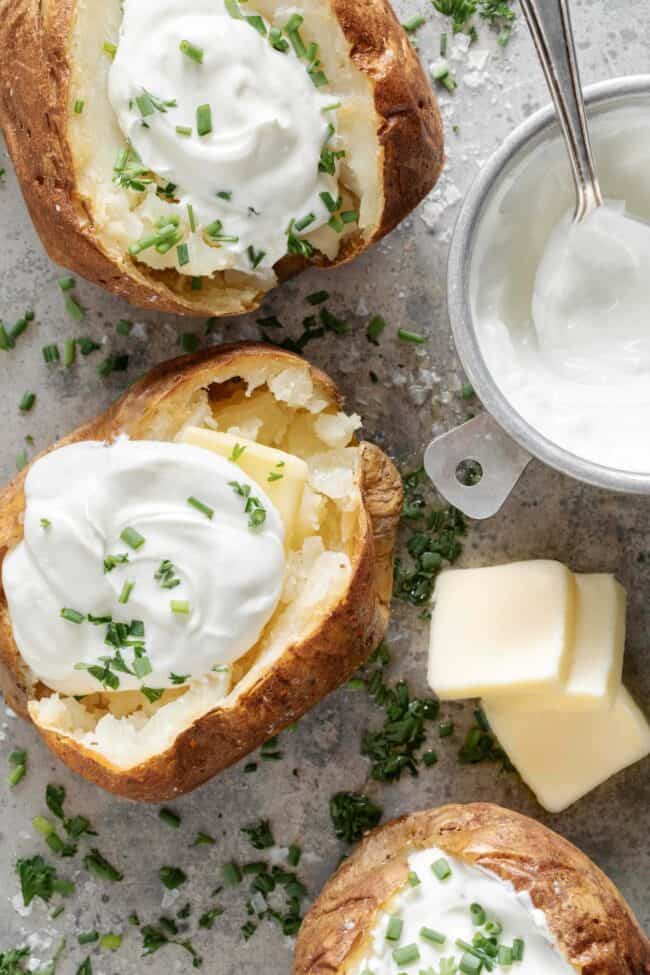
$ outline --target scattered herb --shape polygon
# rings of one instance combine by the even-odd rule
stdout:
[[[273,847],[275,842],[270,827],[268,820],[262,820],[255,826],[241,828],[241,832],[248,837],[249,841],[254,848],[260,850]]]
[[[350,843],[360,840],[364,833],[378,825],[384,811],[366,795],[346,792],[341,792],[331,797],[329,805],[330,815],[336,836]]]
[[[16,870],[19,877],[24,905],[29,906],[33,899],[37,897],[48,903],[54,893],[59,893],[66,897],[74,891],[74,885],[71,881],[58,877],[56,868],[45,861],[41,856],[37,855],[29,859],[19,859],[16,864]]]
[[[174,811],[166,807],[159,810],[159,819],[172,828],[178,829],[181,824],[181,817]]]
[[[120,882],[123,878],[123,874],[112,865],[96,848],[92,848],[90,853],[85,856],[83,860],[83,864],[88,871],[94,874],[99,878],[109,880],[113,882]]]

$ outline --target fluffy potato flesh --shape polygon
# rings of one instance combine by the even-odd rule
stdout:
[[[360,420],[341,411],[337,392],[327,379],[298,358],[263,346],[231,347],[166,364],[141,381],[104,416],[77,431],[67,440],[111,439],[124,431],[134,439],[174,441],[183,438],[188,428],[214,430],[252,440],[300,458],[309,470],[289,547],[281,601],[256,644],[227,673],[212,673],[166,692],[154,703],[136,691],[104,691],[78,699],[54,692],[29,671],[13,643],[5,596],[0,602],[0,659],[5,695],[20,710],[24,710],[57,753],[81,773],[115,792],[152,801],[191,789],[289,724],[326,692],[344,680],[378,642],[386,625],[391,584],[391,551],[401,503],[401,487],[396,472],[381,450],[353,439]],[[0,555],[21,541],[22,477],[5,488],[0,524]]]
[[[352,975],[368,951],[369,939],[378,920],[408,886],[409,856],[435,848],[465,865],[487,871],[510,886],[543,917],[539,917],[567,964],[567,969],[585,975],[646,975],[650,970],[650,944],[619,891],[581,851],[555,833],[530,818],[488,803],[450,805],[401,817],[370,833],[327,883],[305,919],[298,935],[293,975]],[[456,946],[447,944],[439,947],[442,956],[453,953]],[[441,920],[432,915],[426,924],[438,929]]]
[[[170,206],[156,197],[155,184],[142,193],[124,189],[113,182],[115,160],[126,144],[108,97],[108,75],[112,59],[101,52],[104,42],[117,43],[122,15],[119,0],[77,0],[70,39],[69,136],[78,191],[97,238],[116,263],[127,262],[137,274],[161,276],[169,287],[183,295],[186,300],[204,302],[218,295],[225,307],[253,303],[257,296],[277,283],[277,274],[271,269],[249,274],[232,270],[203,273],[200,267],[191,271],[202,276],[201,295],[192,290],[192,275],[173,269],[174,251],[163,256],[150,249],[138,259],[128,257],[128,245],[152,232],[152,220]],[[326,259],[334,261],[351,236],[371,237],[381,220],[383,151],[377,137],[380,122],[375,108],[371,82],[350,60],[349,45],[331,5],[321,0],[304,0],[299,7],[305,19],[302,31],[306,43],[317,39],[324,73],[331,81],[332,95],[343,104],[337,115],[337,148],[344,148],[346,155],[340,172],[339,189],[346,208],[359,211],[359,225],[349,224],[341,235],[326,225],[307,237]],[[294,5],[279,4],[270,0],[260,0],[254,7],[273,26],[282,27],[296,9]],[[76,115],[73,104],[81,97],[84,101],[84,112]]]

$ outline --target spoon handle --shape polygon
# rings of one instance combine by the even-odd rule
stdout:
[[[581,220],[591,211],[602,204],[602,197],[595,169],[587,126],[584,105],[568,4],[568,0],[521,0],[521,6],[533,40],[561,126],[570,159],[577,196],[574,220]]]

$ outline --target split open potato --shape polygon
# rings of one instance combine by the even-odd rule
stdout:
[[[332,96],[340,100],[331,148],[335,155],[340,209],[357,217],[350,222],[334,221],[306,234],[269,268],[218,268],[208,260],[226,247],[221,239],[191,232],[171,184],[151,171],[144,174],[145,186],[136,181],[123,185],[124,166],[117,162],[129,146],[107,93],[112,49],[119,44],[123,7],[119,0],[4,0],[0,5],[0,46],[6,54],[0,64],[0,120],[32,220],[51,258],[138,306],[189,315],[232,315],[254,309],[273,285],[311,265],[329,267],[346,262],[388,232],[413,209],[435,184],[443,161],[443,134],[435,97],[414,50],[386,0],[302,0],[301,45],[308,51],[317,50],[317,82],[326,77]],[[129,245],[157,232],[166,209],[180,221],[173,243],[189,241],[189,262],[185,265],[168,244],[133,255]],[[294,9],[274,0],[259,0],[255,5],[257,26],[264,17],[267,33],[284,30]],[[154,113],[156,125],[170,100]],[[285,36],[279,42],[292,54]],[[182,11],[192,14],[192,0]]]
[[[582,975],[641,975],[650,971],[650,944],[619,891],[590,859],[565,839],[528,817],[491,804],[475,803],[421,811],[395,820],[369,834],[325,886],[302,925],[297,942],[293,975],[353,975],[362,970],[377,972],[419,969],[417,962],[391,963],[388,969],[375,961],[385,943],[398,946],[413,935],[413,924],[409,931],[409,911],[419,910],[426,926],[414,935],[422,947],[433,940],[436,972],[442,956],[459,958],[464,949],[446,935],[463,914],[472,918],[468,931],[499,943],[513,923],[521,941],[522,971],[576,972]],[[455,883],[454,872],[478,886],[473,890],[457,887],[446,908],[427,909],[426,884],[436,893]],[[518,972],[517,957],[501,963],[495,950],[490,966],[496,971]],[[491,970],[471,954],[462,970]],[[495,905],[506,904],[501,932]],[[524,910],[529,919],[529,939],[520,926]],[[398,919],[393,934],[384,925],[392,914]],[[419,856],[424,866],[414,878],[413,858]],[[471,902],[477,889],[481,891],[481,903]],[[549,953],[535,959],[535,948]],[[466,944],[476,941],[469,933]]]
[[[133,440],[182,441],[189,430],[221,431],[285,451],[305,461],[309,469],[296,524],[288,549],[283,591],[277,606],[256,644],[234,663],[227,677],[215,683],[198,680],[165,690],[159,699],[151,702],[138,691],[101,689],[80,699],[53,691],[40,681],[22,659],[14,639],[6,592],[0,593],[0,674],[5,701],[24,717],[32,721],[54,753],[81,775],[110,791],[135,799],[155,802],[189,791],[278,733],[349,676],[380,642],[387,624],[392,584],[392,549],[402,501],[401,479],[390,460],[378,447],[354,438],[359,418],[343,414],[341,397],[330,379],[297,356],[268,346],[246,344],[225,346],[167,362],[152,370],[104,413],[53,446],[52,450],[79,441],[111,441],[123,433]],[[0,493],[0,561],[22,541],[25,505],[24,470]]]

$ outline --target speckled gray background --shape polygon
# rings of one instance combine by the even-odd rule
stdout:
[[[177,947],[142,960],[140,935],[125,922],[132,909],[148,922],[190,900],[193,931],[197,916],[209,906],[221,863],[233,858],[250,859],[252,850],[239,834],[240,827],[268,816],[279,844],[299,843],[305,851],[300,871],[313,897],[344,851],[333,835],[328,813],[329,795],[341,789],[365,790],[383,804],[387,816],[451,800],[493,799],[542,819],[582,846],[617,882],[647,928],[650,923],[650,765],[648,761],[616,777],[560,816],[545,815],[515,776],[500,774],[494,766],[459,767],[455,755],[472,714],[460,705],[445,710],[456,719],[456,735],[439,745],[440,764],[390,786],[367,782],[368,764],[358,751],[361,732],[382,717],[364,694],[342,689],[325,700],[291,732],[281,735],[282,762],[261,763],[256,774],[243,775],[241,764],[172,805],[183,819],[177,832],[158,821],[158,810],[111,797],[74,776],[55,760],[28,726],[0,710],[0,771],[14,746],[29,749],[29,772],[11,793],[0,776],[0,951],[29,939],[35,960],[46,961],[64,933],[68,944],[59,970],[73,974],[87,952],[75,943],[79,930],[121,931],[125,938],[119,953],[92,951],[94,975],[190,970],[189,957]],[[319,287],[331,291],[330,309],[351,323],[350,334],[316,341],[307,350],[312,360],[330,371],[365,418],[367,435],[383,444],[402,465],[413,466],[431,434],[449,428],[465,416],[467,406],[458,395],[462,377],[449,334],[445,304],[445,267],[449,236],[460,197],[487,156],[518,122],[546,101],[543,83],[522,25],[504,52],[481,24],[478,50],[490,50],[487,64],[478,70],[464,59],[453,65],[460,83],[454,95],[442,94],[449,159],[444,179],[429,201],[384,242],[351,266],[332,273],[309,273],[270,297],[265,310],[277,314],[294,335],[306,311],[304,296]],[[203,323],[138,312],[80,280],[76,292],[88,314],[80,328],[66,316],[56,280],[59,270],[51,264],[32,230],[6,153],[0,155],[7,172],[0,194],[3,245],[0,249],[1,317],[10,323],[32,306],[37,319],[11,354],[0,352],[1,475],[9,477],[30,433],[37,450],[102,408],[148,366],[178,352],[178,335],[186,330],[203,335]],[[647,592],[650,564],[638,558],[650,545],[646,498],[619,498],[581,486],[533,462],[500,515],[469,530],[464,564],[488,564],[505,559],[543,556],[562,559],[575,569],[614,571],[628,588],[630,608],[625,680],[642,704],[650,699]],[[125,872],[122,884],[98,883],[81,868],[80,859],[62,861],[62,872],[76,879],[77,891],[54,922],[40,900],[27,917],[17,912],[15,858],[47,850],[29,825],[33,815],[44,812],[44,787],[50,781],[65,784],[70,812],[87,813],[98,831],[97,846]],[[584,82],[647,71],[650,54],[650,11],[632,0],[573,3]],[[289,972],[293,944],[266,922],[247,944],[241,939],[244,893],[234,892],[220,899],[226,910],[211,929],[194,938],[209,973]],[[416,609],[398,604],[391,627],[392,671],[423,693],[427,630]],[[66,369],[45,367],[40,346],[82,332],[105,344],[105,350]],[[428,23],[417,36],[424,60],[435,58],[443,20],[422,0],[399,5],[402,17],[425,11]],[[165,905],[157,868],[166,862],[182,866],[190,877],[174,906]],[[99,380],[94,366],[108,350],[130,352],[129,372]],[[226,322],[212,341],[258,335],[254,315]],[[377,312],[389,322],[378,349],[366,342],[365,324]],[[427,333],[427,343],[419,349],[396,341],[399,326]],[[19,415],[18,400],[28,388],[39,393],[34,411]],[[214,847],[188,848],[199,828],[218,840]],[[125,316],[138,324],[128,339],[115,334],[114,323]],[[380,377],[375,386],[367,379],[370,368]]]

